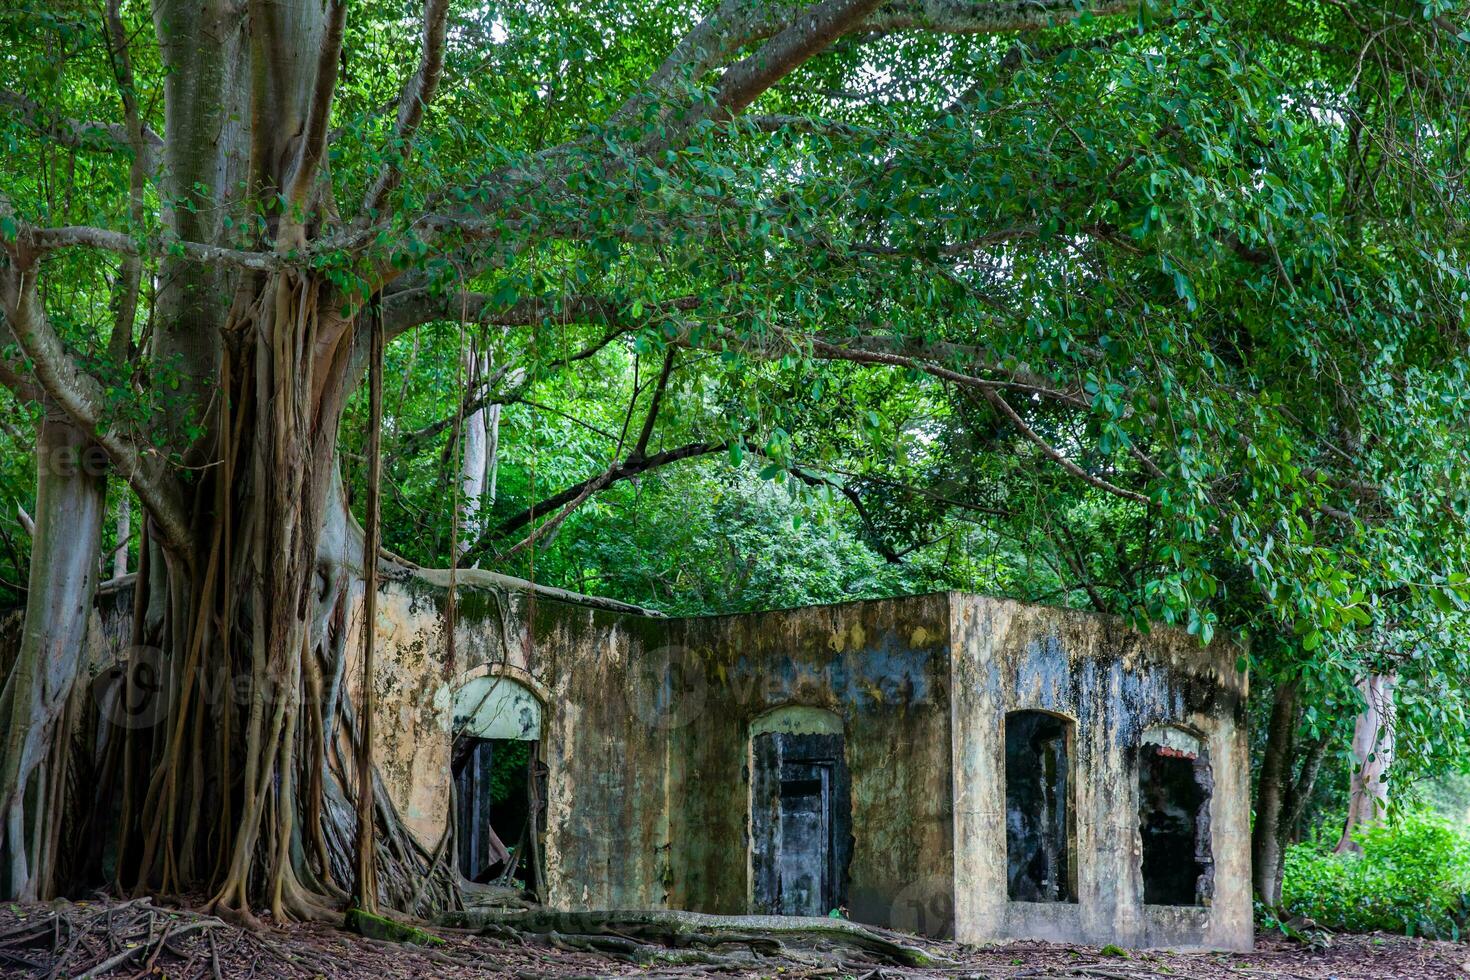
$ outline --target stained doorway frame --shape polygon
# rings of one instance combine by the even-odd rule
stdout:
[[[842,720],[830,710],[803,705],[784,705],[759,715],[750,725],[747,741],[746,775],[750,791],[746,822],[748,887],[747,900],[751,913],[785,915],[785,899],[781,889],[783,808],[781,795],[786,783],[823,781],[825,836],[821,909],[814,914],[826,916],[831,909],[845,907],[850,866],[853,849],[851,775],[848,769],[846,735]]]

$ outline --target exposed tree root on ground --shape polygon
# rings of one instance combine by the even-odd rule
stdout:
[[[1463,980],[1470,975],[1470,946],[1392,936],[1340,936],[1314,948],[1273,935],[1261,937],[1257,951],[1247,954],[1148,952],[1107,955],[1097,947],[1030,943],[977,947],[922,940],[873,929],[871,934],[926,955],[929,965],[892,965],[880,948],[849,940],[866,929],[813,930],[791,923],[765,932],[755,927],[755,917],[673,916],[663,913],[583,913],[559,918],[568,931],[486,924],[477,930],[435,929],[443,944],[404,945],[365,938],[315,922],[255,932],[197,912],[165,907],[143,900],[0,906],[0,976],[35,978],[168,978],[207,980],[270,978],[368,978],[388,980],[439,976],[563,980],[623,977],[705,977],[858,980],[1040,980],[1053,977],[1104,980],[1328,980]],[[558,917],[539,912],[546,927]]]
[[[507,929],[538,937],[556,947],[597,952],[640,965],[655,963],[695,963],[714,966],[749,961],[750,955],[820,961],[852,960],[899,966],[926,967],[946,961],[941,953],[914,945],[910,936],[855,924],[844,919],[767,916],[721,916],[679,911],[637,910],[562,912],[540,909],[500,913],[493,910],[462,911],[446,917],[448,923],[486,930],[493,935],[504,935]],[[736,948],[734,955],[722,951]]]

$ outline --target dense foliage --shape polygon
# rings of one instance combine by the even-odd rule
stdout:
[[[1470,835],[1464,825],[1424,811],[1404,814],[1398,820],[1363,829],[1358,836],[1364,852],[1360,855],[1331,854],[1332,841],[1314,840],[1293,846],[1288,852],[1281,919],[1302,916],[1327,929],[1363,932],[1379,930],[1459,940],[1470,925]]]

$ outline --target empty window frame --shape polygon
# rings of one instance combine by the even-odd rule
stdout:
[[[1210,905],[1213,883],[1209,812],[1213,786],[1208,757],[1200,738],[1175,726],[1160,726],[1146,730],[1139,750],[1139,824],[1142,857],[1141,870],[1144,904],[1179,906]]]
[[[1026,710],[1008,713],[1005,720],[1006,829],[1008,898],[1016,902],[1076,902],[1075,820],[1073,815],[1071,761],[1074,725],[1069,719],[1047,712]]]

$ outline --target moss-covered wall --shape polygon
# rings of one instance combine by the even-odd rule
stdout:
[[[833,711],[843,722],[852,787],[854,844],[846,888],[851,914],[861,921],[943,930],[949,917],[932,902],[936,891],[947,896],[953,860],[949,794],[948,603],[945,595],[715,618],[668,620],[611,612],[499,590],[460,573],[455,663],[445,665],[442,583],[427,573],[384,583],[378,614],[377,758],[386,784],[413,830],[432,847],[447,817],[451,693],[470,678],[488,673],[511,677],[534,689],[545,703],[543,757],[549,768],[546,858],[551,904],[565,908],[663,906],[732,913],[748,911],[749,724],[768,709],[796,703]],[[347,686],[356,699],[360,667],[351,652]],[[915,882],[922,883],[923,909],[914,908]]]

